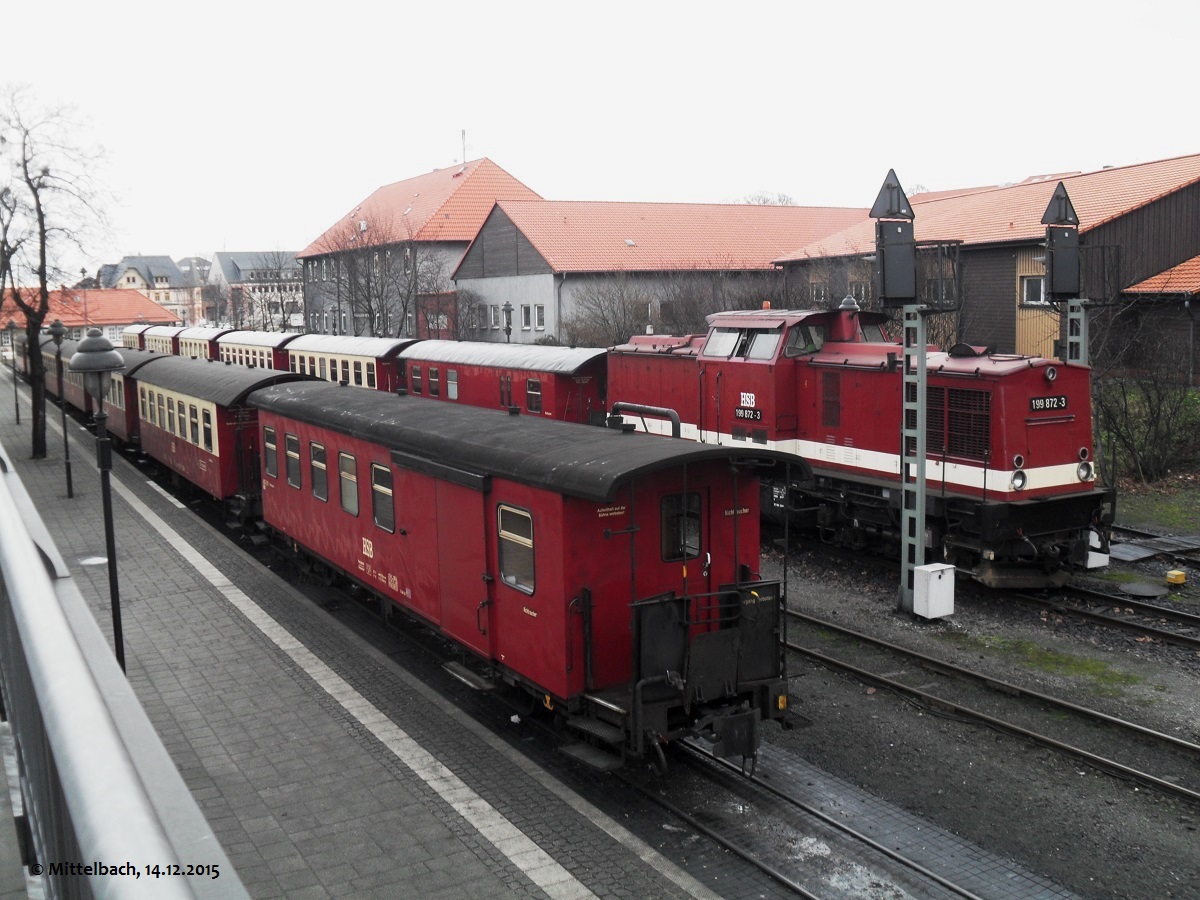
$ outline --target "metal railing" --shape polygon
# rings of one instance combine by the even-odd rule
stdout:
[[[46,894],[51,897],[98,897],[239,898],[249,896],[117,664],[112,652],[24,488],[7,453],[0,448],[0,696],[13,733],[29,838],[30,870],[39,865]],[[189,867],[204,873],[188,876]]]

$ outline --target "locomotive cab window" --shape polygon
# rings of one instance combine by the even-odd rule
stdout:
[[[372,504],[373,518],[376,525],[386,531],[395,532],[395,518],[392,471],[388,467],[373,463],[371,469],[372,493]]]
[[[746,358],[754,360],[769,360],[774,357],[780,342],[782,331],[778,329],[772,330],[759,330],[750,332],[748,347],[746,353]]]
[[[662,560],[667,561],[678,561],[697,557],[700,553],[701,524],[701,511],[700,494],[689,492],[686,497],[682,494],[673,494],[664,497],[661,504],[661,538]]]
[[[310,442],[310,479],[314,497],[322,501],[328,501],[328,487],[325,446],[316,442]]]
[[[825,341],[825,325],[796,325],[789,331],[785,349],[785,356],[793,357],[816,352],[821,349]]]
[[[353,516],[357,516],[359,509],[358,502],[356,461],[353,455],[342,452],[339,455],[339,487],[340,501],[342,509]]]
[[[264,469],[266,474],[272,478],[277,477],[278,473],[277,456],[276,433],[274,427],[264,427]],[[182,407],[180,413],[182,423]]]
[[[540,379],[529,378],[526,383],[526,407],[529,412],[536,413],[542,412],[542,389]]]
[[[291,486],[297,488],[301,487],[299,440],[297,436],[289,433],[285,433],[285,460],[287,483]]]
[[[704,346],[703,355],[707,357],[714,357],[727,358],[734,352],[741,334],[741,330],[726,328],[715,328],[710,334]]]
[[[507,585],[528,594],[534,593],[535,583],[532,518],[529,512],[501,504],[498,508],[498,544],[501,579]]]

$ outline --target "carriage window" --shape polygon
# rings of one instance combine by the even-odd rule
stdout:
[[[204,450],[211,452],[213,448],[212,435],[212,422],[211,411],[206,409],[202,411],[203,427]]]
[[[681,560],[698,557],[700,553],[700,494],[689,492],[686,496],[686,508],[683,494],[673,494],[664,497],[661,504],[661,541],[662,557],[664,561]]]
[[[449,369],[446,374],[447,398],[451,400],[458,400],[457,370]]]
[[[420,365],[413,365],[411,368],[411,392],[414,394],[422,394],[422,374]]]
[[[191,443],[199,445],[200,441],[198,415],[197,406],[189,404],[189,417],[191,437]]]
[[[309,374],[313,376],[317,376],[317,371],[316,356],[309,356]]]
[[[277,461],[276,433],[274,428],[270,427],[264,427],[264,469],[266,474],[271,477],[277,477],[278,472]],[[181,410],[181,423],[182,421],[182,408]]]
[[[395,517],[393,491],[393,478],[390,468],[377,464],[372,464],[371,470],[372,490],[372,508],[374,521],[377,526],[389,532],[395,532]]]
[[[501,504],[498,508],[499,548],[499,563],[502,581],[508,585],[529,594],[534,593],[535,581],[532,517],[528,512]]]
[[[156,407],[155,400],[155,395],[152,390],[149,395],[149,420],[151,424],[157,425]]]
[[[168,400],[166,406],[168,416],[167,420],[168,424],[167,430],[171,433],[174,434],[176,430],[176,421],[175,404],[173,400]]]
[[[760,360],[769,360],[773,358],[778,347],[782,333],[779,329],[769,331],[757,331],[751,332],[751,338],[747,354],[747,359]]]
[[[319,359],[319,377],[324,380],[327,380],[326,359],[323,357]]]
[[[437,367],[430,366],[428,373],[428,388],[429,396],[434,397],[438,397],[440,393],[440,388],[439,371]]]
[[[715,328],[710,334],[704,346],[703,355],[706,356],[727,358],[733,353],[738,343],[738,339],[741,333],[738,329],[720,328]]]
[[[368,388],[376,388],[376,371],[375,364],[369,361],[366,365],[366,382]]]
[[[341,362],[341,380],[349,384],[349,361],[344,359]]]
[[[527,379],[526,386],[526,407],[529,412],[540,413],[542,410],[542,402],[541,383],[540,379],[532,379]]]
[[[167,420],[165,413],[165,407],[169,402],[164,396],[163,394],[159,393],[156,399],[158,410],[158,423],[160,428],[165,428]]]
[[[177,401],[178,413],[178,433],[180,437],[186,440],[187,434],[185,407],[183,400]]]
[[[362,362],[356,359],[353,364],[354,380],[355,385],[360,386],[363,384],[362,371]]]
[[[342,509],[354,516],[358,516],[357,472],[355,456],[345,453],[339,453],[339,492]]]
[[[289,433],[285,433],[285,462],[287,482],[290,486],[297,488],[301,487],[299,440],[297,436]]]
[[[145,387],[141,387],[139,390],[141,411],[141,415],[142,419],[148,419],[147,402],[147,393]]]
[[[313,495],[321,501],[328,501],[328,487],[325,449],[323,445],[315,442],[310,442],[310,477]]]
[[[840,374],[827,372],[823,374],[822,409],[822,424],[827,427],[840,427]]]

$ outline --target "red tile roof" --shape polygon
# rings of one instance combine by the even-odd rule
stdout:
[[[817,240],[865,217],[865,209],[747,205],[561,201],[521,201],[499,200],[496,205],[510,219],[555,271],[599,272],[614,271],[744,270],[772,268],[772,261],[788,249]]]
[[[103,326],[141,323],[153,325],[174,323],[178,319],[175,315],[137,291],[124,289],[104,289],[80,290],[65,288],[49,292],[49,309],[42,326],[48,326],[56,319],[60,319],[67,328],[78,328],[86,325]],[[6,298],[0,309],[0,327],[4,327],[10,319],[15,320],[20,328],[25,328],[25,315],[10,298]],[[34,289],[22,288],[22,295],[34,295]]]
[[[1056,176],[1042,176],[1012,185],[914,203],[914,230],[917,241],[958,240],[970,244],[1041,240],[1046,232],[1041,220],[1058,181],[1064,184],[1080,220],[1082,234],[1114,218],[1130,212],[1176,190],[1200,180],[1200,154],[1087,173]],[[867,253],[874,251],[874,220],[865,219],[837,234],[803,245],[779,258],[779,262]]]
[[[357,246],[377,246],[408,241],[451,241],[468,242],[473,239],[497,199],[538,200],[540,196],[487,158],[483,158],[381,187],[298,254],[300,259],[351,249]]]
[[[1125,293],[1182,295],[1194,295],[1200,292],[1200,256],[1197,256],[1161,273],[1125,289]]]

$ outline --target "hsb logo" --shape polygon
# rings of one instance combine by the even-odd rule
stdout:
[[[753,408],[755,405],[756,398],[754,393],[748,392],[741,392],[740,396],[741,398],[740,405],[744,407]]]

